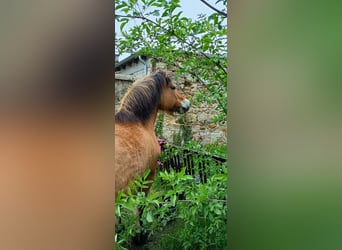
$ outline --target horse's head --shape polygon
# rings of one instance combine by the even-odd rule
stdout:
[[[188,111],[190,107],[190,102],[177,88],[176,84],[172,81],[171,77],[164,73],[165,75],[166,84],[163,85],[162,91],[161,93],[159,109],[165,111],[169,113],[177,112],[182,114]]]

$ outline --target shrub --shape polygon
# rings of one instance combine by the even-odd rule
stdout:
[[[175,221],[172,225],[177,227],[177,230],[172,231],[172,235],[164,235],[158,245],[173,244],[169,245],[169,249],[177,249],[181,246],[182,249],[226,249],[227,245],[227,229],[226,225],[227,209],[227,167],[225,163],[220,166],[221,172],[213,174],[207,177],[207,183],[199,183],[193,176],[185,174],[185,167],[179,173],[172,170],[169,172],[159,170],[155,181],[152,186],[151,190],[147,196],[142,191],[150,182],[147,178],[150,171],[148,171],[141,177],[137,176],[137,180],[132,182],[126,193],[120,192],[116,200],[116,216],[120,223],[116,231],[116,249],[121,249],[130,248],[132,244],[132,239],[137,235],[142,234],[146,235],[150,238],[161,233],[166,228],[170,221]],[[141,209],[140,226],[138,225],[139,217],[137,212],[137,208]],[[209,168],[218,167],[209,165]]]

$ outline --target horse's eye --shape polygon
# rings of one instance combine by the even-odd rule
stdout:
[[[174,90],[176,89],[176,86],[171,86],[171,89]]]

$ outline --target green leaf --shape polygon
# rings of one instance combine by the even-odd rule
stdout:
[[[146,179],[149,175],[151,171],[151,169],[147,169],[144,174],[144,180],[146,180]]]
[[[132,195],[131,188],[129,186],[127,189],[127,193],[130,197]]]
[[[134,208],[132,205],[133,204],[127,203],[123,203],[122,206],[132,212],[134,212],[135,209]]]
[[[119,21],[123,22],[120,24],[120,30],[123,30],[126,24],[128,23],[128,19],[127,18],[123,19],[123,18]]]
[[[171,202],[174,207],[175,205],[177,196],[176,198],[176,195],[173,195],[171,198]]]
[[[159,10],[154,10],[151,14],[154,16],[159,16],[160,14]]]
[[[121,211],[120,206],[117,206],[115,212],[116,212],[118,217],[121,217]]]
[[[162,17],[167,17],[169,14],[169,10],[167,9],[163,12]]]
[[[153,222],[153,218],[151,212],[149,212],[151,211],[147,212],[146,219],[146,221],[150,223]]]

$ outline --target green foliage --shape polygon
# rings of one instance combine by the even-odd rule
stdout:
[[[164,116],[165,116],[163,112],[159,112],[156,120],[155,127],[155,133],[157,137],[162,138],[163,138],[163,128]]]
[[[172,135],[173,139],[173,144],[178,146],[182,146],[192,140],[192,132],[191,123],[189,122],[186,114],[182,114],[184,115],[180,115],[179,119],[176,122],[181,125],[180,126],[178,132],[177,132]]]
[[[147,187],[147,185],[152,181],[146,180],[151,170],[147,170],[142,178],[139,175],[135,181],[130,183],[130,186],[125,193],[121,191],[118,194],[115,204],[115,211],[116,217],[120,222],[115,232],[119,232],[116,236],[116,246],[126,247],[130,246],[132,237],[142,233],[149,235],[152,235],[156,230],[160,228],[160,224],[165,225],[167,221],[166,215],[162,220],[155,219],[158,214],[165,214],[169,206],[160,206],[161,198],[161,194],[158,192],[151,192],[147,197],[142,189]],[[139,209],[143,209],[142,215],[139,219]],[[140,220],[141,226],[137,226]]]
[[[149,236],[150,238],[156,235],[163,235],[163,237],[154,237],[154,247],[149,246],[149,249],[160,249],[161,246],[168,246],[168,249],[226,249],[227,245],[227,229],[226,225],[227,209],[227,166],[224,164],[220,166],[220,171],[209,171],[208,177],[206,183],[198,183],[194,177],[185,173],[185,168],[182,168],[180,172],[159,170],[155,181],[147,197],[142,191],[150,182],[147,178],[149,174],[149,170],[141,177],[137,176],[137,180],[131,183],[130,188],[125,192],[119,192],[116,202],[116,218],[121,222],[116,230],[116,249],[131,249],[132,239],[137,234],[143,233]],[[223,150],[216,145],[212,145],[207,147],[213,152],[219,152]],[[137,208],[143,209],[140,220],[140,226],[137,226],[139,219]],[[177,227],[177,230],[167,230],[168,234],[165,234],[165,229],[169,227]],[[217,165],[209,165],[207,169],[212,169],[217,168]],[[169,153],[167,147],[165,152],[162,154],[161,158]],[[193,147],[196,148],[195,142]]]
[[[122,36],[116,39],[116,48],[119,53],[135,53],[144,54],[150,57],[161,59],[168,66],[177,66],[177,75],[184,75],[191,76],[194,81],[199,81],[207,87],[205,92],[201,93],[205,98],[199,94],[193,97],[195,103],[197,97],[209,103],[217,104],[218,109],[224,115],[220,115],[216,118],[219,121],[225,120],[227,109],[227,18],[218,12],[208,15],[201,14],[194,20],[183,15],[179,0],[115,0],[116,8],[116,18],[120,25]],[[216,1],[216,8],[226,12],[226,1]]]
[[[203,147],[205,148],[201,150],[203,150],[210,154],[218,156],[222,158],[227,158],[227,146],[226,144],[222,145],[223,144],[218,144],[217,142],[213,142],[215,143],[204,145]]]
[[[188,149],[198,151],[202,151],[206,153],[208,155],[218,156],[218,157],[226,159],[227,157],[227,145],[225,144],[220,144],[217,142],[215,142],[211,144],[202,145],[200,142],[196,141],[187,141],[189,142],[185,143],[184,147]]]
[[[179,216],[184,222],[184,229],[180,231],[179,239],[183,244],[183,249],[225,249],[227,242],[226,234],[227,236],[227,204],[225,203],[227,192],[226,186],[227,184],[227,174],[216,174],[209,178],[207,184],[197,184],[195,188],[187,193],[187,199],[192,200],[190,205],[180,201],[178,209],[180,211]]]

